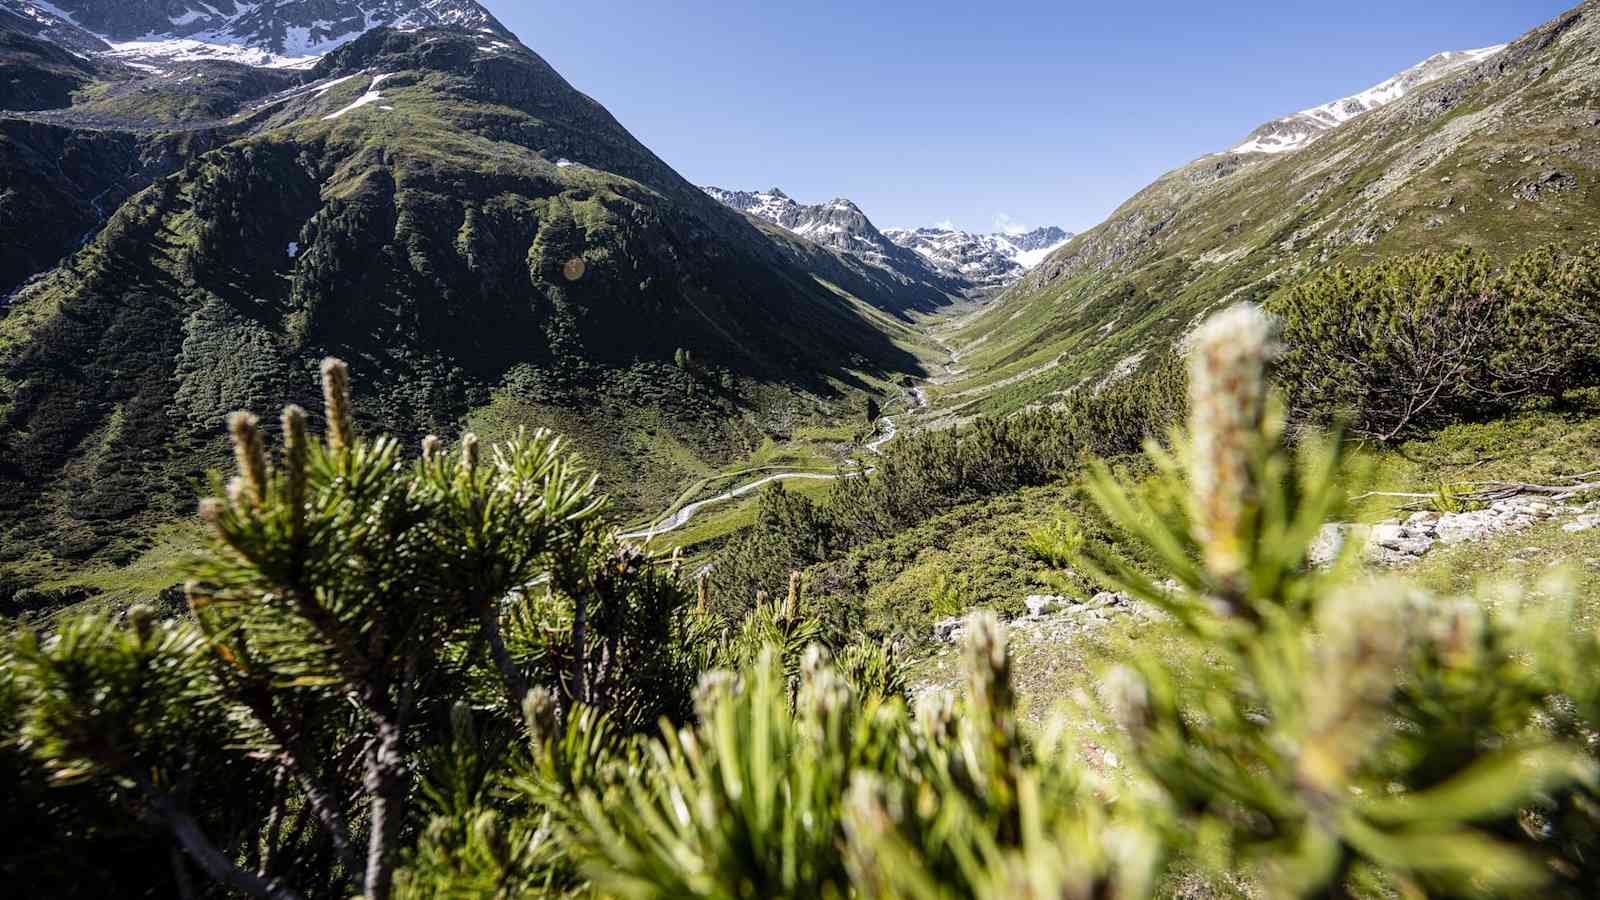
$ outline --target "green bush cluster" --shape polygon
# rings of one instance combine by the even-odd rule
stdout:
[[[1286,349],[1279,373],[1299,417],[1323,424],[1344,420],[1356,435],[1389,441],[1454,421],[1490,418],[1529,401],[1560,398],[1565,392],[1600,381],[1600,243],[1574,247],[1556,246],[1534,251],[1497,270],[1485,255],[1467,250],[1448,255],[1425,254],[1388,260],[1360,268],[1332,267],[1269,299],[1268,308],[1281,319]]]

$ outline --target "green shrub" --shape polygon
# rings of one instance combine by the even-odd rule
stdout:
[[[1465,250],[1451,255],[1426,254],[1383,261],[1363,268],[1333,267],[1271,298],[1267,307],[1281,319],[1286,349],[1279,373],[1298,415],[1317,423],[1347,422],[1355,434],[1387,441],[1450,421],[1496,416],[1529,399],[1558,398],[1568,390],[1593,383],[1600,374],[1600,325],[1594,310],[1600,302],[1600,244],[1575,249],[1547,248],[1524,256],[1497,273],[1484,255]]]
[[[1128,755],[1172,801],[1182,824],[1171,845],[1200,859],[1208,853],[1228,871],[1252,871],[1272,896],[1346,896],[1360,882],[1418,896],[1523,896],[1540,889],[1586,890],[1596,875],[1585,836],[1563,847],[1559,829],[1529,828],[1526,819],[1540,805],[1582,810],[1588,803],[1552,803],[1552,798],[1588,794],[1600,772],[1582,744],[1563,740],[1550,726],[1551,706],[1575,713],[1597,688],[1593,657],[1578,666],[1570,648],[1577,623],[1562,604],[1433,598],[1405,584],[1308,569],[1308,550],[1321,525],[1340,509],[1345,494],[1337,479],[1339,444],[1307,440],[1293,454],[1281,444],[1281,417],[1271,411],[1264,380],[1270,325],[1260,312],[1238,307],[1201,328],[1191,360],[1191,425],[1186,443],[1155,461],[1165,474],[1151,496],[1132,497],[1101,467],[1092,486],[1106,513],[1159,554],[1174,591],[1110,556],[1094,560],[1112,583],[1171,614],[1195,649],[1218,663],[1202,672],[1175,669],[1170,653],[1147,653],[1109,675],[1103,688],[1108,708],[1126,731]]]

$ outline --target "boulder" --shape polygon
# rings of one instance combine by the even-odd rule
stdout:
[[[1425,511],[1414,513],[1405,520],[1405,526],[1414,530],[1431,531],[1436,528],[1441,519],[1441,514],[1437,512]]]
[[[1408,533],[1406,527],[1398,523],[1386,522],[1374,526],[1369,536],[1369,544],[1388,547],[1405,538]]]
[[[1593,529],[1600,528],[1600,515],[1586,515],[1580,517],[1574,521],[1563,526],[1563,531],[1569,533],[1579,533],[1588,531]]]
[[[1308,551],[1308,562],[1315,567],[1325,567],[1333,564],[1343,552],[1351,526],[1338,523],[1324,524],[1314,539]]]
[[[1435,543],[1435,538],[1427,531],[1393,523],[1383,523],[1373,527],[1368,539],[1365,552],[1368,559],[1381,564],[1392,565],[1409,562],[1427,553]]]
[[[1477,540],[1496,529],[1496,518],[1488,511],[1472,511],[1474,512],[1448,514],[1442,517],[1436,529],[1436,533],[1440,542],[1446,545],[1452,545]]]
[[[948,643],[958,641],[964,635],[968,621],[968,616],[964,615],[940,620],[933,625],[935,640]]]

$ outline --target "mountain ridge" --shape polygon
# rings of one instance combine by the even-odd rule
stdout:
[[[1002,232],[978,234],[940,226],[912,229],[891,229],[885,232],[889,239],[918,253],[940,268],[957,272],[985,289],[1003,289],[1017,282],[1031,269],[1068,241],[1073,235],[1055,226],[1046,226],[1018,233]]]
[[[702,190],[725,205],[780,227],[802,237],[901,273],[910,279],[954,281],[966,292],[988,293],[1016,282],[1025,272],[1072,236],[1054,225],[1025,231],[977,235],[950,228],[878,229],[856,203],[843,197],[821,204],[801,204],[777,187],[764,191],[739,191],[704,185]]]
[[[758,221],[774,225],[805,240],[860,260],[888,274],[909,289],[921,289],[933,296],[957,295],[969,291],[972,286],[955,274],[937,269],[918,255],[897,244],[877,228],[858,205],[843,197],[821,204],[801,204],[776,187],[766,191],[736,191],[703,185],[700,190],[718,202]]]
[[[402,30],[446,26],[487,34],[506,42],[518,39],[476,0],[320,0],[316,3],[282,4],[249,3],[232,0],[128,0],[114,5],[90,0],[0,0],[0,9],[36,22],[41,36],[147,69],[168,63],[215,59],[266,67],[311,68],[324,55],[374,29],[386,27]]]
[[[1388,104],[1423,86],[1448,77],[1483,61],[1505,49],[1505,43],[1475,50],[1441,52],[1364,91],[1272,120],[1256,129],[1228,153],[1281,153],[1298,149],[1322,136],[1327,131],[1342,125],[1360,115]]]

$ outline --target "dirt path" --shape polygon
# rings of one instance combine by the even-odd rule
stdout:
[[[771,483],[792,479],[832,481],[841,478],[852,478],[871,473],[875,469],[870,468],[839,473],[789,472],[770,475],[749,482],[717,495],[685,505],[663,521],[658,517],[657,524],[642,530],[619,534],[620,539],[648,541],[659,535],[678,530],[687,525],[702,509],[747,495]],[[881,448],[899,436],[900,429],[896,419],[901,416],[886,416],[882,419],[885,433],[862,446],[868,453],[881,454]],[[910,388],[912,407],[902,416],[928,408],[929,400],[923,387]],[[952,362],[957,361],[957,354],[951,352]]]

